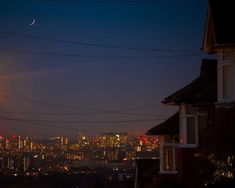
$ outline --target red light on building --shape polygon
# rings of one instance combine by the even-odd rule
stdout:
[[[146,136],[140,136],[139,139],[143,144],[147,144],[148,140]]]

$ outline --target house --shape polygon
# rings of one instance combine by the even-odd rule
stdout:
[[[212,115],[214,112],[214,104],[217,98],[216,92],[217,88],[217,65],[216,60],[203,59],[201,67],[201,73],[199,77],[183,88],[177,91],[171,95],[165,98],[162,102],[168,105],[176,105],[179,107],[179,111],[162,123],[149,130],[146,134],[149,135],[160,135],[160,164],[159,175],[166,179],[170,179],[172,181],[179,182],[183,185],[191,187],[197,187],[197,182],[199,175],[199,171],[196,157],[199,151],[202,134],[205,129],[210,125]]]
[[[217,101],[215,104],[215,109],[214,118],[212,121],[213,127],[210,131],[210,138],[207,139],[208,145],[215,145],[216,147],[208,149],[214,156],[218,164],[222,164],[224,166],[218,165],[217,172],[217,176],[221,176],[229,178],[232,185],[231,188],[235,185],[234,181],[235,147],[234,148],[235,141],[234,134],[235,136],[235,29],[233,25],[235,18],[234,5],[232,0],[209,0],[209,4],[206,21],[205,31],[202,49],[205,52],[211,54],[216,54],[218,62],[217,67]]]
[[[195,80],[185,87],[177,91],[163,100],[163,103],[169,105],[175,105],[179,106],[179,112],[174,115],[164,122],[149,130],[146,134],[156,135],[160,135],[161,139],[160,164],[159,175],[162,179],[171,180],[179,183],[188,187],[200,187],[204,183],[205,185],[214,184],[225,179],[234,179],[235,149],[235,88],[235,29],[233,25],[235,16],[233,1],[229,0],[209,0],[202,50],[207,53],[217,55],[217,60],[202,60],[201,75]],[[211,177],[205,177],[205,181],[201,179],[200,173],[208,170],[210,165],[213,165],[213,170],[207,174]],[[200,165],[199,157],[203,159],[203,155],[207,163],[204,170]],[[217,187],[226,187],[225,184],[221,184]]]
[[[209,5],[206,22],[205,33],[204,37],[202,50],[207,53],[216,54],[218,59],[218,64],[217,69],[218,73],[217,92],[218,96],[216,106],[216,121],[215,121],[217,128],[224,129],[225,126],[231,126],[235,120],[235,28],[233,25],[235,19],[235,15],[233,1],[229,0],[210,0]]]

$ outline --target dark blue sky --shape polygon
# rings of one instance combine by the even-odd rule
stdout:
[[[5,120],[0,121],[0,131],[7,133],[15,132],[19,133],[36,134],[42,136],[58,134],[75,135],[76,131],[52,128],[43,126],[58,126],[78,129],[91,130],[95,132],[109,131],[125,131],[142,134],[155,125],[171,115],[177,108],[162,105],[157,107],[119,113],[110,113],[109,111],[131,108],[160,104],[162,99],[191,81],[199,75],[201,58],[205,57],[200,52],[203,36],[207,4],[206,0],[161,0],[157,2],[139,3],[82,3],[58,2],[47,0],[2,0],[0,7],[0,94],[12,97],[19,97],[25,99],[40,100],[46,102],[89,108],[86,110],[58,107],[15,100],[11,98],[1,98],[0,116],[9,118],[59,121],[81,121],[77,123],[59,122],[50,123],[46,122],[35,123]],[[17,36],[17,34],[88,43],[142,48],[161,49],[166,51],[156,51],[110,48],[105,48],[50,41]],[[28,52],[33,51],[46,53],[67,54],[67,56],[35,54]],[[146,122],[87,122],[90,121],[122,121],[150,120]],[[62,115],[45,115],[37,113],[59,113]],[[28,53],[17,53],[10,50],[24,50]],[[97,57],[89,57],[69,56],[68,54],[91,56]],[[35,17],[36,23],[32,28],[30,24]],[[32,112],[36,114],[20,114],[19,112]],[[129,56],[137,58],[119,58],[122,56]],[[101,111],[95,111],[90,108],[101,109]],[[67,115],[61,113],[80,113]],[[183,57],[168,57],[178,55]],[[143,59],[136,56],[145,56]],[[147,56],[156,56],[150,59]],[[104,113],[103,109],[109,113]],[[175,50],[179,52],[170,52]],[[185,52],[185,50],[194,52]]]

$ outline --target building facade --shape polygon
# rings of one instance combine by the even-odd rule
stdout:
[[[157,135],[161,135],[161,148],[160,167],[158,176],[167,181],[171,180],[187,187],[201,187],[210,185],[214,185],[218,182],[234,182],[234,167],[235,149],[233,146],[235,143],[234,135],[235,131],[234,121],[235,123],[235,29],[233,26],[235,16],[233,8],[233,2],[228,0],[209,0],[209,4],[208,9],[202,50],[207,53],[216,55],[218,60],[203,60],[201,68],[201,74],[198,79],[164,99],[163,103],[169,105],[177,105],[180,111],[164,122],[149,130],[146,134]],[[225,183],[220,185],[224,187]]]

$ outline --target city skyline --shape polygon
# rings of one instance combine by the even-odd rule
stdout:
[[[52,138],[42,139],[29,137],[25,135],[16,135],[0,136],[0,171],[1,175],[15,177],[19,176],[21,177],[25,176],[38,177],[56,174],[70,175],[77,174],[96,174],[100,169],[107,170],[111,170],[111,173],[120,173],[121,171],[124,176],[126,170],[130,168],[132,172],[130,176],[133,180],[134,164],[135,159],[149,158],[150,157],[154,159],[159,158],[159,141],[158,137],[154,136],[135,137],[131,136],[126,133],[108,132],[110,133],[103,133],[96,136],[90,137],[84,134],[80,134],[75,138],[69,138],[65,136],[57,136]]]

